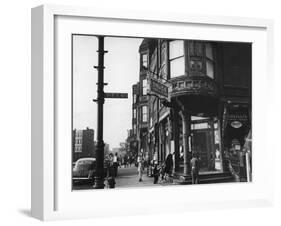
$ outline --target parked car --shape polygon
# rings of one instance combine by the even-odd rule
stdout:
[[[79,158],[75,163],[73,169],[72,179],[73,183],[78,182],[83,182],[81,181],[90,182],[88,183],[94,182],[94,178],[96,174],[96,158]],[[104,167],[104,177],[106,177],[107,173],[107,164],[105,164]]]
[[[93,177],[95,169],[96,161],[96,159],[94,158],[81,158],[77,160],[74,165],[73,170],[72,178],[73,182],[84,181],[92,182],[94,178]]]

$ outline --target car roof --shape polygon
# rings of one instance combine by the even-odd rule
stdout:
[[[95,161],[96,161],[96,158],[81,158],[77,160],[77,162],[82,161],[88,160]]]

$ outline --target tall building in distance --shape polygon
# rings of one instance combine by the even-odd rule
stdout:
[[[95,157],[94,132],[94,130],[92,129],[87,128],[84,130],[73,130],[73,140],[72,138],[73,144],[72,142],[73,155],[72,153],[73,162],[77,161],[79,158],[90,157]]]
[[[173,154],[174,168],[174,173],[184,177],[190,174],[189,162],[193,153],[200,158],[200,172],[210,173],[224,173],[229,171],[228,162],[232,164],[233,169],[242,179],[245,172],[245,154],[242,149],[247,136],[251,129],[251,70],[252,60],[250,43],[239,43],[215,42],[191,40],[144,39],[139,48],[140,60],[140,67],[139,82],[133,86],[133,99],[132,108],[133,112],[132,129],[138,148],[138,154],[144,156],[148,161],[155,160],[162,164],[169,153]]]

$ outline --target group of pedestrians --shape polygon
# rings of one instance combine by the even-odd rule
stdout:
[[[171,179],[170,180],[171,183],[172,177],[173,161],[172,154],[168,154],[168,156],[167,156],[164,164],[162,165],[158,165],[157,161],[153,161],[150,167],[152,167],[154,179],[154,184],[158,183],[159,177],[160,176],[162,181]],[[137,160],[139,182],[142,182],[143,180],[143,176],[146,164],[148,166],[147,162],[144,160],[143,156],[140,155]]]
[[[171,153],[169,153],[166,158],[164,163],[160,166],[156,160],[155,160],[151,163],[153,178],[154,178],[153,183],[157,185],[160,176],[160,182],[165,181],[171,183],[173,183],[173,178],[172,174],[173,168],[173,158]],[[198,184],[199,182],[199,158],[193,152],[190,162],[192,184]],[[145,163],[144,158],[140,155],[138,158],[137,162],[138,166],[138,170],[139,182],[143,182],[143,175],[145,168]]]

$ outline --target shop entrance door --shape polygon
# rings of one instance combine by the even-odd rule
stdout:
[[[211,122],[207,123],[205,128],[195,129],[193,129],[192,134],[192,148],[194,152],[194,153],[198,154],[199,158],[200,171],[202,172],[207,171],[211,171],[215,169],[215,148],[214,135],[214,131],[210,125],[208,124]]]
[[[207,130],[197,130],[193,132],[193,149],[195,152],[195,153],[199,155],[200,171],[207,171],[209,167],[208,166],[209,160],[210,146],[209,135]]]

